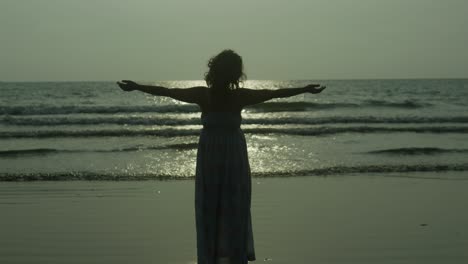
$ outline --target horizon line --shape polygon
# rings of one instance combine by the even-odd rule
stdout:
[[[404,78],[342,78],[344,79],[336,78],[326,78],[304,79],[249,79],[245,81],[359,81],[396,80],[468,80],[468,77],[431,77],[427,78],[419,77],[413,77],[409,78],[408,77]],[[0,83],[31,83],[35,82],[38,83],[42,82],[46,83],[48,82],[52,83],[65,82],[116,82],[125,79],[120,79],[118,80],[8,80],[6,81],[0,80]],[[165,80],[134,80],[140,82],[160,82],[183,81],[205,81],[202,79],[167,79]]]

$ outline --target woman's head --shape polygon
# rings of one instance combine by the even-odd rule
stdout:
[[[234,89],[239,88],[239,82],[243,81],[246,77],[243,71],[243,66],[242,57],[233,51],[228,49],[223,51],[217,55],[211,58],[208,62],[208,67],[209,69],[207,73],[205,73],[205,80],[208,86],[212,87]]]

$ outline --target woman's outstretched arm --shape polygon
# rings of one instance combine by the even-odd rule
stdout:
[[[181,101],[189,103],[202,104],[205,97],[206,87],[179,88],[168,88],[160,86],[141,85],[129,80],[124,80],[117,83],[120,88],[125,91],[140,91],[157,96],[163,96],[172,98]]]
[[[267,89],[254,90],[252,89],[239,89],[240,91],[242,103],[244,106],[256,104],[260,103],[276,98],[282,98],[289,97],[297,95],[304,93],[308,93],[317,94],[323,91],[327,87],[317,84],[312,84],[302,88],[285,88],[273,90]]]

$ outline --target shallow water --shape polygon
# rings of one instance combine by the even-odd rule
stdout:
[[[279,100],[274,100],[244,109],[242,128],[246,134],[253,176],[263,177],[316,176],[401,172],[406,172],[410,176],[422,171],[435,172],[458,171],[467,172],[468,165],[468,80],[354,80],[350,81],[247,81],[243,86],[255,89],[304,86],[309,83],[319,82],[329,87],[320,95],[307,94]],[[12,181],[20,180],[89,179],[113,180],[126,179],[183,179],[193,177],[198,136],[201,126],[198,106],[136,92],[125,93],[111,82],[86,82],[32,83],[0,83],[0,179]],[[204,84],[200,81],[173,81],[156,83],[170,87],[187,87]],[[439,173],[437,177],[444,178],[447,174]]]

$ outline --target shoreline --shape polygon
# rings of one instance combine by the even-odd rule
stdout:
[[[252,179],[298,178],[306,178],[310,177],[321,178],[350,177],[382,177],[409,178],[434,180],[463,181],[468,181],[468,178],[463,175],[468,169],[468,163],[448,163],[444,164],[404,164],[341,166],[325,167],[307,170],[264,172],[252,172]],[[55,172],[43,173],[39,172],[9,173],[0,173],[0,182],[64,182],[69,181],[110,182],[129,181],[127,182],[150,181],[186,181],[194,180],[196,176],[179,176],[160,174],[124,174],[112,172],[108,173],[85,171],[73,171],[69,172]],[[447,178],[446,175],[452,175]],[[440,174],[444,174],[441,178]]]

